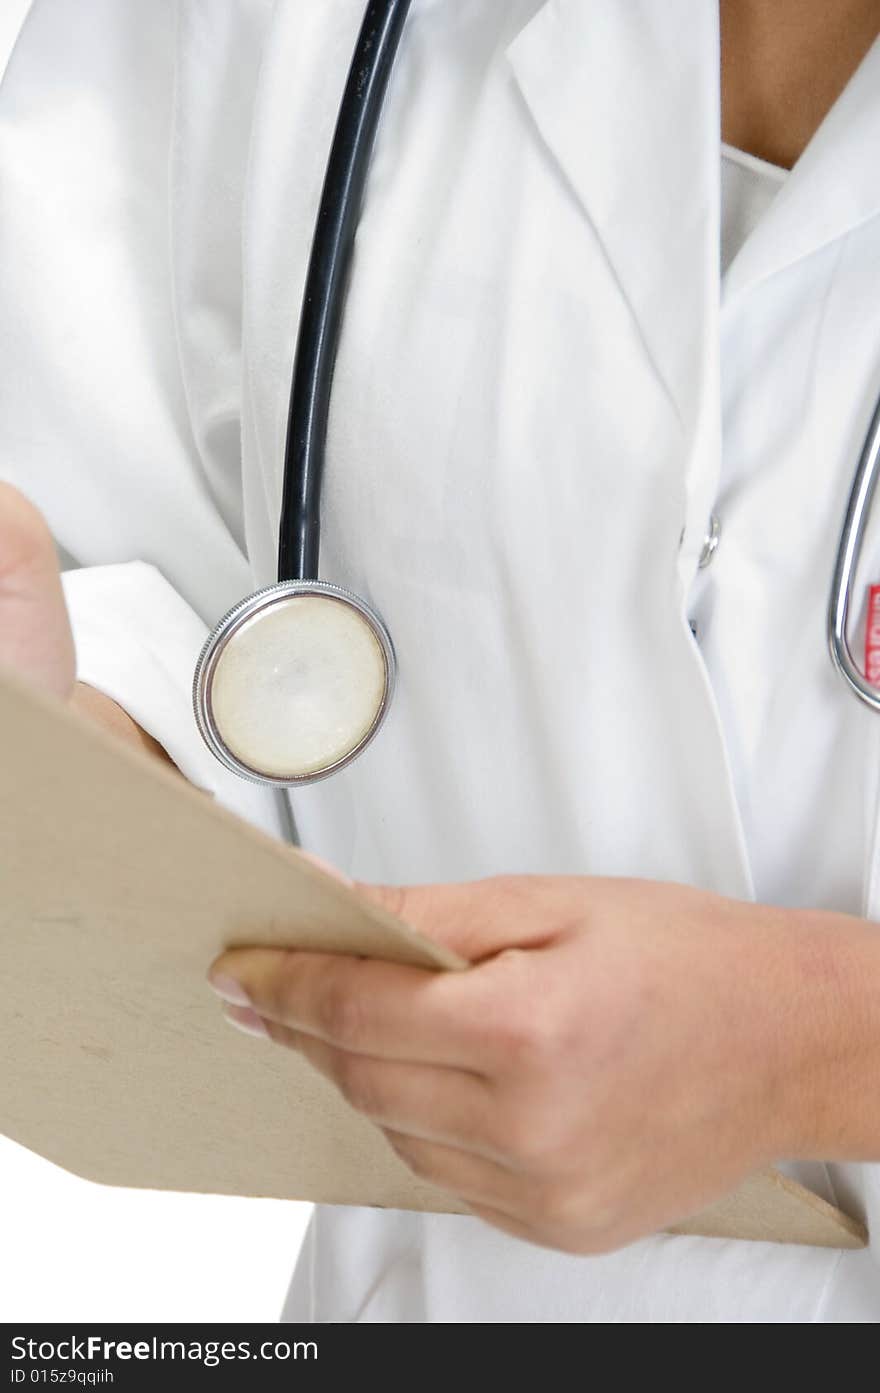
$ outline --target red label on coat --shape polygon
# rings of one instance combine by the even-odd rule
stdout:
[[[880,585],[873,585],[869,587],[868,597],[865,647],[865,676],[870,683],[880,686]]]

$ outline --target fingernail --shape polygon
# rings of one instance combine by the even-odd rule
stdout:
[[[266,1025],[259,1015],[249,1007],[233,1005],[226,1005],[223,1014],[228,1023],[244,1033],[255,1037],[268,1038],[268,1031]]]
[[[222,974],[208,976],[209,986],[225,1001],[238,1006],[247,1006],[251,1003],[249,997],[239,982],[230,976]]]
[[[320,870],[349,887],[353,887],[355,882],[343,872],[322,857],[312,852],[300,850],[300,854],[316,866]]]

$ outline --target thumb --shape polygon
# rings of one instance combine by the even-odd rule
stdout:
[[[546,889],[548,882],[544,877],[505,876],[464,883],[404,886],[383,886],[358,883],[354,887],[363,897],[399,918],[428,938],[457,953],[471,963],[479,963],[507,949],[535,949],[554,938],[559,922],[547,902]]]
[[[54,543],[43,515],[17,489],[0,482],[0,663],[17,671],[19,675],[65,699],[70,696],[75,680],[75,657],[73,640],[61,585]]]
[[[534,949],[549,943],[566,921],[565,910],[571,906],[554,903],[560,895],[571,894],[560,877],[500,876],[477,881],[446,884],[390,886],[355,881],[314,853],[302,852],[315,866],[355,890],[360,896],[472,963],[478,963],[509,948]]]

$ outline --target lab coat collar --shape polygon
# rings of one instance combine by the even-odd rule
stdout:
[[[718,6],[682,0],[546,0],[507,50],[515,78],[540,135],[595,231],[630,306],[657,374],[685,424],[699,411],[718,294],[720,236],[718,227],[720,118]],[[722,290],[725,303],[880,214],[880,42],[879,38],[803,153],[764,218],[729,267]]]
[[[725,302],[846,234],[880,212],[880,43],[878,39],[798,160],[764,217],[732,262],[724,279]]]
[[[706,365],[705,345],[718,301],[718,186],[719,106],[717,5],[674,0],[548,0],[509,46],[508,60],[535,125],[602,244],[662,384],[688,433],[699,407]]]

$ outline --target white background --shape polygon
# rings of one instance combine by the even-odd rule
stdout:
[[[274,1201],[237,1199],[109,1189],[77,1179],[0,1136],[0,1321],[253,1321],[277,1319],[310,1207]],[[29,0],[0,0],[0,73],[4,66]]]

